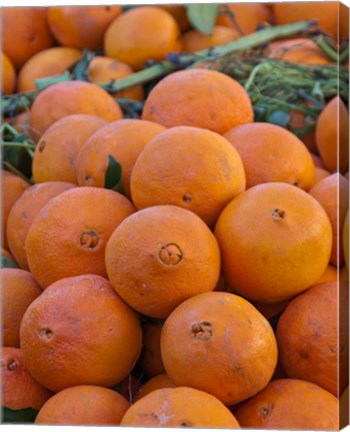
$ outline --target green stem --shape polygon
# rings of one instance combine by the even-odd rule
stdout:
[[[321,50],[325,53],[328,58],[335,62],[338,62],[339,60],[339,56],[337,51],[336,51],[328,44],[323,40],[321,39],[314,39],[315,42]]]
[[[1,146],[6,147],[20,147],[29,149],[34,150],[36,146],[32,144],[30,144],[24,141],[25,142],[8,142],[0,141]]]
[[[33,184],[32,181],[31,181],[26,177],[18,170],[12,165],[8,162],[7,161],[3,161],[3,165],[10,171],[20,177],[24,180],[30,184]]]
[[[236,29],[240,36],[243,36],[243,33],[238,24],[234,14],[231,10],[227,4],[225,5],[224,6],[224,14],[228,15],[229,18],[232,24],[234,29]]]
[[[349,47],[347,46],[346,48],[342,50],[339,56],[339,63],[341,64],[348,58],[349,54]]]

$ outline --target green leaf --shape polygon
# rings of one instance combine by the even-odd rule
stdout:
[[[216,21],[219,10],[219,4],[190,4],[186,5],[187,11],[187,15],[193,27],[203,33],[209,35],[211,34]]]
[[[122,168],[121,166],[112,155],[108,155],[108,161],[109,161],[105,176],[105,188],[114,190],[120,192],[122,192]]]
[[[5,423],[34,423],[35,420],[38,413],[38,411],[31,408],[27,408],[18,410],[13,410],[6,407],[1,407],[2,409],[2,422]]]
[[[1,268],[18,268],[18,265],[12,260],[6,256],[4,254],[0,253],[1,264]]]
[[[88,79],[88,71],[89,65],[91,61],[94,57],[95,55],[96,54],[87,50],[84,50],[84,53],[82,57],[73,65],[69,68],[69,71],[72,72],[76,80],[82,80],[87,81]]]
[[[61,82],[67,81],[71,81],[71,74],[68,70],[62,74],[46,78],[43,78],[35,80],[35,84],[38,90],[42,90],[54,84]]]

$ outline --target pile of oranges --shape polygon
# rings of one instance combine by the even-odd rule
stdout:
[[[105,51],[89,64],[89,81],[63,81],[40,91],[30,109],[13,119],[17,129],[24,121],[35,144],[31,168],[32,184],[10,170],[2,170],[2,254],[12,266],[1,269],[3,314],[2,381],[3,406],[15,412],[30,408],[35,411],[35,424],[96,425],[333,430],[339,428],[339,400],[344,401],[348,393],[348,158],[348,110],[339,96],[329,101],[320,114],[315,131],[306,143],[280,125],[255,122],[252,102],[242,85],[224,73],[197,67],[174,72],[159,80],[146,95],[140,84],[112,96],[96,84],[141,71],[147,61],[164,61],[168,52],[192,52],[226,43],[253,32],[262,21],[280,24],[319,17],[319,25],[329,36],[335,36],[335,2],[320,5],[262,4],[228,5],[241,31],[224,15],[220,15],[210,37],[192,28],[183,6],[138,6],[125,11],[119,6],[4,9],[3,93],[32,91],[36,79],[60,74],[81,57],[83,48]],[[309,41],[296,47],[290,61],[330,63],[316,45]],[[121,97],[144,102],[140,119],[126,119],[117,99]],[[110,189],[106,183],[114,161],[120,171]],[[268,56],[280,50],[271,44]]]

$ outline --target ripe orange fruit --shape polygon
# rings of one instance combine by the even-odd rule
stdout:
[[[347,283],[334,281],[317,285],[311,288],[291,301],[280,318],[277,327],[276,335],[278,343],[280,360],[285,371],[289,377],[302,379],[312,382],[339,397],[348,385],[349,371],[348,373],[349,349],[347,332],[348,328],[348,292]]]
[[[76,49],[67,47],[54,47],[41,51],[30,58],[21,68],[18,77],[18,91],[23,92],[37,89],[36,88],[35,80],[38,79],[62,74],[64,72],[82,56],[82,52]]]
[[[140,359],[141,367],[147,376],[151,378],[157,375],[163,374],[165,371],[161,356],[160,343],[161,332],[163,321],[153,322],[155,321],[148,321],[143,324],[143,342],[144,350],[142,355]]]
[[[226,44],[240,37],[238,31],[232,28],[216,25],[212,30],[212,32],[209,36],[195,29],[185,32],[182,36],[183,51],[193,53],[197,51],[204,50],[209,48],[218,46]]]
[[[38,285],[30,272],[16,268],[4,268],[0,270],[2,286],[2,301],[3,343],[4,346],[13,347],[20,347],[19,333],[20,325],[23,315],[30,304],[42,293],[42,289]]]
[[[126,196],[130,197],[130,176],[135,163],[138,157],[148,142],[160,133],[166,129],[162,126],[152,122],[136,119],[124,119],[108,124],[92,135],[87,141],[79,153],[76,160],[76,175],[79,185],[84,186],[91,186],[104,187],[105,183],[105,177],[109,162],[109,155],[113,156],[116,161],[118,161],[122,169],[122,183],[123,191]]]
[[[4,7],[2,10],[2,24],[3,44],[3,51],[9,58],[17,70],[30,58],[36,53],[52,46],[54,41],[49,28],[47,20],[47,10],[43,7]]]
[[[293,134],[289,131],[277,125],[266,123],[252,123],[235,127],[224,134],[224,137],[230,141],[238,152],[241,157],[246,175],[247,185],[247,189],[258,184],[270,182],[283,182],[295,185],[305,190],[309,190],[315,183],[315,171],[313,162],[309,152],[303,143]]]
[[[223,274],[235,292],[251,300],[262,303],[277,303],[288,299],[307,289],[320,278],[328,265],[332,244],[332,230],[327,214],[319,203],[307,193],[297,187],[282,183],[267,183],[250,188],[231,202],[221,214],[215,228],[215,234],[221,250]]]
[[[228,202],[245,190],[246,180],[242,161],[238,153],[230,143],[224,138],[212,131],[193,127],[173,127],[163,132],[150,141],[138,158],[134,166],[131,177],[131,193],[132,199],[137,209],[163,204],[172,204],[192,211],[200,217],[210,226],[214,224],[220,213]]]
[[[108,123],[102,118],[86,114],[72,114],[64,117],[52,124],[43,134],[39,140],[35,150],[32,165],[32,169],[33,177],[36,183],[52,181],[62,181],[77,184],[76,167],[77,155],[89,137]]]
[[[181,387],[177,388],[167,388],[157,390],[147,395],[132,405],[128,410],[122,419],[121,426],[158,427],[180,427],[203,428],[207,427],[212,428],[239,428],[239,424],[232,413],[218,399],[211,395],[202,391],[187,387]]]
[[[9,246],[12,253],[20,267],[24,269],[29,270],[26,253],[25,246],[26,237],[34,219],[43,206],[51,199],[74,186],[73,184],[62,182],[48,182],[45,183],[34,185],[26,189],[21,196],[16,202],[12,208],[8,218],[7,227],[7,237]]]
[[[142,115],[143,119],[160,123],[166,127],[183,126],[190,126],[209,129],[221,134],[236,126],[253,122],[253,108],[248,95],[244,89],[238,82],[226,75],[216,71],[204,69],[188,69],[172,73],[159,81],[151,91],[146,99]]]
[[[114,390],[92,385],[81,385],[67,388],[56,394],[47,401],[40,410],[35,420],[35,424],[55,425],[91,425],[95,426],[100,425],[119,425],[122,418],[129,407],[127,400]]]
[[[1,52],[1,56],[2,78],[2,92],[4,95],[8,95],[14,93],[16,86],[16,72],[14,67],[10,60],[5,54]]]
[[[262,391],[251,399],[242,403],[235,414],[242,427],[255,429],[289,429],[312,430],[333,430],[338,429],[339,405],[339,401],[330,393],[324,390],[318,386],[309,382],[295,379],[280,379],[272,382]]]
[[[28,232],[25,245],[29,267],[35,278],[41,287],[45,288],[54,282],[65,277],[74,276],[90,273],[106,276],[106,272],[104,258],[106,245],[112,233],[119,223],[133,212],[134,208],[128,199],[122,195],[111,190],[89,187],[75,188],[64,192],[52,199],[41,209],[35,218]]]
[[[154,206],[136,213],[123,221],[110,237],[106,249],[106,266],[109,279],[114,289],[132,308],[143,314],[156,318],[166,318],[175,307],[186,299],[196,294],[213,290],[219,277],[220,269],[220,252],[214,236],[202,220],[193,213],[175,206]]]
[[[277,364],[277,345],[273,331],[267,320],[247,301],[243,298],[230,293],[212,292],[197,295],[181,303],[166,320],[162,330],[161,339],[161,352],[166,372],[172,381],[179,386],[190,386],[210,393],[227,405],[235,404],[252,396],[264,388],[270,380]]]
[[[243,33],[245,35],[255,32],[261,23],[270,22],[272,18],[272,15],[267,5],[260,3],[241,3],[239,4],[233,3],[226,5],[234,16],[235,19],[240,29]],[[229,15],[225,14],[220,14],[217,19],[217,24],[224,25],[230,27],[234,27],[232,20]],[[221,6],[221,11],[224,12],[225,10],[223,6]]]
[[[347,269],[349,269],[349,212],[347,212],[341,229],[342,229],[342,242],[341,240],[345,264]]]
[[[73,114],[90,114],[101,118],[109,122],[123,118],[122,112],[117,102],[107,92],[96,85],[91,83],[80,81],[66,81],[52,85],[41,92],[35,100],[32,106],[31,111],[30,126],[42,134],[56,121],[66,116]]]
[[[1,247],[0,250],[1,255],[2,255],[8,258],[14,262],[15,262],[15,259],[14,258],[9,251]]]
[[[337,246],[341,243],[341,232],[349,206],[349,182],[340,173],[330,175],[314,185],[309,192],[321,205],[327,214],[331,223],[333,236],[332,249],[330,263],[336,266],[341,266],[344,262],[343,248]]]
[[[9,347],[1,347],[1,367],[2,397],[2,406],[14,410],[30,408],[37,410],[51,397],[52,393],[37,382],[33,378],[27,369],[23,361],[22,353],[19,348]]]
[[[12,173],[7,171],[1,170],[1,179],[2,189],[7,192],[2,194],[2,241],[1,243],[4,248],[8,247],[6,232],[7,228],[7,220],[10,212],[13,206],[18,199],[22,194],[27,187],[31,186],[27,182],[18,176]]]
[[[155,390],[166,388],[172,388],[176,387],[175,385],[165,372],[164,374],[157,375],[152,378],[148,381],[142,386],[140,388],[137,393],[135,397],[135,402],[142,398]]]
[[[315,154],[313,153],[311,153],[311,156],[313,160],[315,167],[316,168],[321,168],[326,169],[326,167],[323,162],[321,158]]]
[[[128,10],[114,20],[108,28],[104,36],[104,51],[106,56],[120,61],[129,65],[135,70],[143,69],[144,65],[147,60],[161,61],[166,59],[167,54],[171,52],[178,52],[181,50],[180,35],[180,30],[178,24],[171,14],[164,10],[155,6],[142,6]]]
[[[319,153],[327,169],[332,172],[338,169],[341,173],[345,173],[348,169],[349,161],[349,150],[348,146],[349,138],[349,116],[345,105],[338,95],[327,104],[319,116],[316,127],[316,142]]]
[[[286,2],[274,3],[274,15],[277,25],[281,25],[293,23],[298,21],[317,20],[317,27],[321,29],[325,33],[331,36],[337,41],[338,27],[338,22],[339,6],[337,2],[323,1],[325,2],[303,2],[295,4]]]
[[[316,179],[315,184],[319,183],[318,182],[331,175],[332,174],[328,171],[322,168],[316,167],[315,170]]]
[[[134,73],[133,69],[128,65],[117,60],[102,56],[95,56],[89,65],[88,72],[88,76],[93,83],[105,83],[127,77]],[[126,98],[134,100],[143,101],[143,89],[142,85],[136,85],[114,93],[112,97],[119,98]]]
[[[181,31],[185,31],[189,29],[191,26],[190,22],[187,16],[187,10],[185,6],[183,5],[176,4],[166,5],[162,4],[158,4],[159,8],[163,9],[172,15],[175,19]]]
[[[338,277],[338,273],[337,268],[332,265],[328,265],[324,273],[323,274],[313,285],[316,285],[327,282],[337,281]]]
[[[83,48],[94,51],[102,47],[104,34],[108,27],[114,19],[122,13],[122,7],[118,5],[114,6],[86,6],[50,7],[48,10],[48,20],[51,31],[60,45],[83,49]]]
[[[131,371],[141,351],[142,333],[139,318],[116,294],[107,280],[97,275],[83,275],[59,280],[44,291],[28,308],[21,322],[20,337],[24,361],[32,376],[44,386],[56,392],[68,387],[87,384],[108,387],[116,385]]]

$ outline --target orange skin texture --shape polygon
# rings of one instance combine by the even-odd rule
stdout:
[[[327,282],[337,281],[338,277],[338,273],[337,268],[332,265],[328,265],[325,271],[321,277],[313,284],[316,285]]]
[[[158,7],[166,11],[172,15],[175,19],[176,20],[179,27],[182,32],[188,30],[191,26],[187,16],[187,11],[185,6],[177,5],[163,5],[159,4]]]
[[[151,317],[164,319],[173,311],[176,306],[191,296],[214,289],[218,280],[220,271],[220,252],[215,237],[203,221],[193,213],[175,206],[155,206],[140,211],[129,217],[114,231],[106,247],[106,265],[108,277],[116,292],[134,309],[141,313]]]
[[[288,62],[297,63],[304,65],[319,65],[330,64],[331,60],[326,56],[316,43],[309,39],[305,38],[297,38],[270,42],[266,51],[266,55],[269,57],[283,60]]]
[[[26,188],[27,188],[31,185],[18,176],[12,173],[7,171],[1,170],[1,181],[3,193],[2,194],[2,247],[7,249],[8,245],[6,233],[7,227],[7,220],[10,212],[13,206],[18,199],[22,194]]]
[[[31,111],[30,126],[42,134],[56,121],[66,116],[74,114],[87,114],[96,116],[101,118],[108,122],[111,122],[122,118],[123,114],[117,102],[107,92],[96,85],[91,83],[80,81],[68,81],[52,85],[41,92],[32,105]]]
[[[235,29],[223,26],[214,26],[211,35],[207,35],[197,30],[189,30],[182,35],[183,52],[195,53],[194,52],[226,44],[230,42],[239,38],[240,36],[238,32]]]
[[[35,150],[32,165],[33,178],[36,183],[52,181],[62,181],[77,184],[76,167],[77,158],[78,154],[90,136],[107,124],[107,122],[101,118],[92,115],[82,114],[72,114],[64,117],[51,125],[44,133],[39,140]]]
[[[21,68],[18,77],[18,86],[17,91],[22,92],[36,90],[35,80],[38,79],[62,74],[74,63],[80,58],[82,57],[82,52],[76,49],[67,47],[54,47],[39,52],[30,58]]]
[[[46,401],[51,397],[52,393],[32,378],[23,361],[22,351],[18,348],[10,347],[1,347],[1,367],[2,397],[2,405],[10,409],[15,410],[29,408],[39,410]]]
[[[291,298],[307,289],[321,277],[329,262],[332,244],[332,230],[327,214],[319,203],[311,196],[297,187],[282,183],[266,183],[251,188],[232,201],[221,214],[215,228],[215,235],[218,241],[222,256],[222,271],[229,284],[236,293],[250,300],[262,303],[278,303]]]
[[[53,198],[65,191],[75,186],[73,184],[62,182],[46,182],[48,183],[37,184],[27,188],[16,202],[12,208],[8,218],[7,229],[7,237],[10,249],[15,259],[15,260],[22,269],[29,270],[26,253],[25,246],[26,237],[34,219],[43,206]]]
[[[279,348],[280,361],[287,375],[291,378],[305,379],[318,385],[338,397],[345,389],[348,383],[348,372],[349,348],[347,332],[348,328],[348,290],[346,282],[333,281],[314,286],[301,295],[293,299],[282,315],[278,323],[276,334]]]
[[[190,126],[208,129],[221,134],[236,126],[253,122],[253,108],[248,95],[242,86],[235,80],[219,72],[205,69],[187,69],[189,70],[178,71],[171,74],[159,81],[149,94],[146,100],[142,114],[142,119],[157,122],[169,128],[176,126]]]
[[[166,388],[172,388],[177,387],[167,375],[168,374],[164,373],[159,375],[155,376],[148,381],[139,389],[137,395],[136,393],[134,402],[138,401],[138,400],[147,395],[155,390]]]
[[[189,386],[210,393],[227,405],[232,405],[253,396],[267,385],[273,374],[277,361],[277,343],[272,329],[269,323],[258,310],[245,299],[230,293],[212,292],[197,295],[180,304],[166,320],[162,330],[161,339],[161,352],[166,372],[172,381],[179,386]],[[240,345],[243,349],[237,349]]]
[[[120,79],[129,76],[134,73],[133,69],[128,65],[117,60],[102,56],[95,56],[89,65],[88,72],[88,76],[93,83],[109,83],[110,81]],[[113,97],[118,98],[125,98],[139,101],[143,101],[144,94],[142,85],[136,85],[117,92],[113,93]]]
[[[140,360],[142,369],[148,377],[152,378],[157,375],[163,374],[165,371],[161,356],[160,345],[160,341],[162,325],[163,321],[154,322],[152,321],[148,321],[143,324],[143,340],[144,350],[142,356]]]
[[[304,144],[293,134],[289,131],[279,126],[267,123],[253,123],[235,127],[224,134],[224,137],[231,142],[240,155],[243,163],[247,182],[247,189],[256,185],[269,182],[283,182],[295,185],[305,190],[309,190],[315,183],[315,171],[313,162],[309,152]]]
[[[96,50],[102,47],[103,43],[103,37],[105,32],[114,19],[118,17],[122,12],[122,6],[70,6],[66,7],[50,7],[48,10],[48,20],[51,31],[60,45],[81,49]]]
[[[107,30],[104,36],[104,51],[106,56],[120,61],[127,64],[136,71],[143,69],[147,60],[161,61],[166,59],[168,53],[179,52],[182,47],[180,41],[180,29],[174,17],[169,13],[163,9],[153,6],[141,6],[127,11],[114,20]]]
[[[13,94],[15,90],[16,86],[16,72],[14,67],[9,58],[5,54],[1,52],[1,56],[2,78],[2,93],[5,95]]]
[[[338,170],[342,173],[348,172],[349,156],[349,150],[348,146],[349,138],[349,114],[342,100],[337,96],[327,104],[319,116],[316,125],[316,142],[317,148],[326,168],[332,172]],[[339,167],[338,164],[338,157],[339,159]]]
[[[63,390],[56,394],[47,401],[41,409],[36,418],[35,424],[58,425],[81,425],[85,426],[90,425],[94,426],[101,425],[119,425],[125,413],[130,406],[126,399],[114,390],[92,385],[82,385],[68,388]]]
[[[148,142],[166,129],[162,126],[152,122],[136,119],[124,119],[109,124],[105,126],[89,138],[79,153],[76,160],[76,175],[79,186],[87,186],[104,187],[105,181],[105,176],[108,166],[109,160],[108,156],[111,155],[119,162],[122,168],[122,185],[125,196],[130,197],[130,179],[132,170],[138,157],[148,143]]]
[[[122,195],[111,190],[89,187],[74,188],[64,192],[52,199],[41,209],[35,218],[28,232],[25,245],[29,267],[35,278],[41,287],[45,288],[57,280],[67,277],[90,273],[106,276],[105,259],[105,248],[108,241],[115,228],[128,216],[134,212],[134,208],[130,201]]]
[[[272,382],[261,392],[253,398],[243,403],[238,409],[235,414],[242,427],[256,429],[280,429],[313,430],[335,430],[339,429],[338,421],[339,415],[339,403],[338,399],[328,392],[316,385],[305,381],[294,379],[280,379]]]
[[[328,215],[332,228],[333,237],[331,258],[330,259],[330,263],[336,266],[344,264],[344,255],[342,246],[338,248],[338,243],[341,244],[342,238],[342,229],[349,206],[349,182],[341,174],[337,173],[329,176],[317,183],[315,185],[309,192],[322,206]]]
[[[322,168],[326,170],[327,169],[324,163],[321,158],[317,155],[313,153],[311,153],[311,156],[313,160],[316,169],[317,168]]]
[[[318,182],[331,175],[332,174],[328,171],[322,168],[316,167],[315,169],[316,179],[315,184],[319,183]]]
[[[165,388],[156,390],[142,398],[131,406],[122,419],[121,426],[160,427],[175,427],[224,428],[239,428],[239,425],[233,414],[216,398],[210,394],[188,387],[180,387],[176,388]]]
[[[240,29],[243,33],[245,35],[255,32],[260,24],[264,22],[270,22],[272,18],[272,14],[267,5],[260,3],[233,4],[227,4],[230,10],[234,15],[237,23]],[[217,24],[224,25],[230,27],[234,27],[231,18],[227,15],[219,15],[217,19]],[[221,10],[224,10],[223,6]]]
[[[241,158],[233,146],[223,137],[209,130],[185,126],[169,129],[156,136],[145,148],[135,163],[131,177],[131,196],[137,210],[156,205],[169,204],[178,206],[194,212],[206,223],[210,226],[214,225],[221,211],[230,201],[244,191],[246,184],[245,173]]]
[[[319,28],[326,34],[330,35],[337,41],[339,5],[338,2],[302,2],[297,4],[285,2],[281,2],[279,3],[274,3],[273,10],[274,8],[274,15],[277,25],[281,25],[288,24],[300,21],[317,20],[318,22],[315,27]]]
[[[42,292],[42,290],[33,278],[32,274],[27,271],[15,268],[4,268],[0,270],[2,290],[2,314],[3,346],[14,347],[19,348],[20,344],[19,333],[20,325],[23,315],[28,307]]]
[[[116,385],[131,371],[141,351],[142,333],[139,317],[116,294],[108,281],[100,276],[87,274],[82,276],[62,279],[53,284],[38,298],[28,308],[21,322],[20,337],[24,361],[33,377],[44,386],[56,392],[72,386],[88,384],[109,387]]]
[[[54,41],[49,28],[47,20],[47,8],[39,7],[4,7],[2,10],[2,21],[3,47],[3,51],[10,59],[17,70],[30,58],[36,53],[52,46]]]

